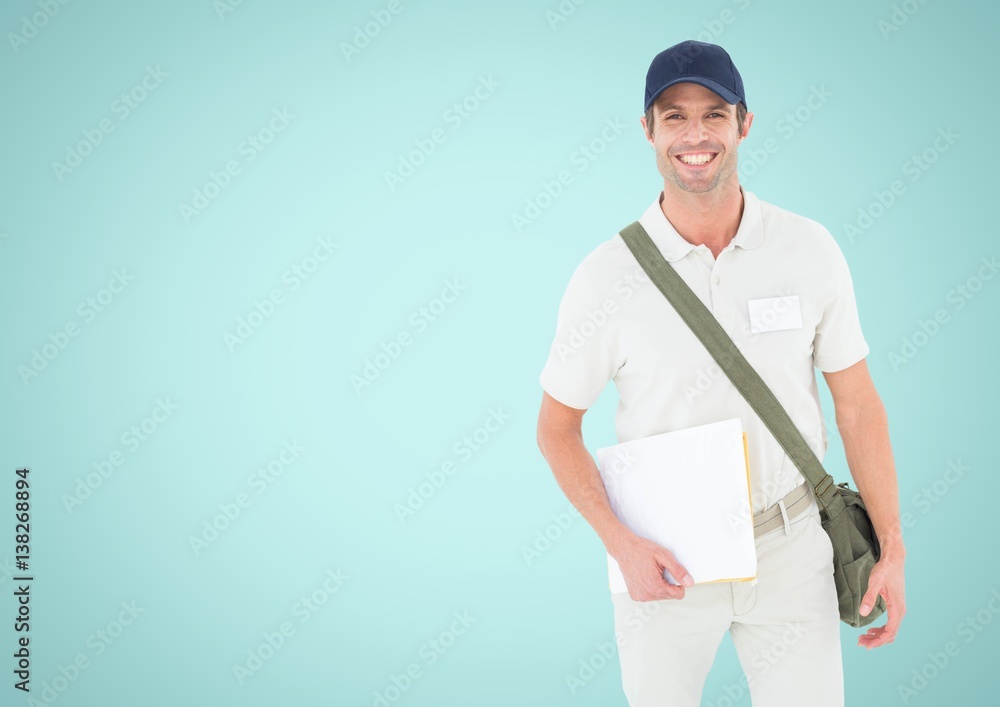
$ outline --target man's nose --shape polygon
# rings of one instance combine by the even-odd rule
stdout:
[[[707,127],[704,121],[700,118],[695,117],[688,120],[683,136],[686,142],[692,145],[697,145],[702,143],[707,136]]]

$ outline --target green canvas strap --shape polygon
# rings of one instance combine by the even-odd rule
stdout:
[[[643,227],[636,220],[620,232],[622,238],[647,274],[706,348],[728,377],[758,415],[813,488],[818,500],[831,516],[836,516],[843,503],[836,491],[833,478],[828,474],[783,407],[755,370],[748,362],[710,311],[663,257]]]

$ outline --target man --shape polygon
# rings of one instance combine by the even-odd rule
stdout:
[[[844,705],[844,692],[838,604],[832,569],[832,543],[821,525],[814,492],[762,422],[644,272],[618,234],[597,246],[575,270],[560,304],[556,336],[540,379],[544,392],[538,424],[538,444],[563,492],[593,527],[620,568],[629,591],[612,594],[624,690],[632,706],[697,707],[721,638],[728,631],[737,650],[754,707]],[[826,449],[826,434],[813,367],[821,369],[831,392],[851,474],[868,507],[882,549],[861,608],[866,615],[880,594],[887,605],[887,623],[862,635],[857,645],[871,648],[893,642],[905,611],[904,562],[895,474],[885,413],[864,361],[869,349],[862,334],[847,262],[831,234],[817,222],[762,201],[738,184],[737,151],[751,126],[742,79],[726,50],[716,45],[687,40],[656,55],[647,74],[642,128],[655,153],[664,188],[639,220],[662,254],[706,305],[775,394],[821,460]],[[615,424],[619,442],[739,416],[747,433],[754,518],[773,518],[774,529],[755,535],[759,572],[752,582],[693,583],[669,550],[633,533],[613,514],[598,470],[582,439],[581,418],[613,378],[620,395]],[[664,569],[684,584],[674,585],[664,579]]]

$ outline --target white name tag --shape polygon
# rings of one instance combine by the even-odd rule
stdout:
[[[802,321],[798,295],[748,300],[748,310],[752,333],[759,333],[795,329],[802,327]]]

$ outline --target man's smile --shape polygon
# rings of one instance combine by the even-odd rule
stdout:
[[[714,152],[700,152],[696,153],[687,153],[675,155],[676,159],[687,166],[694,167],[703,166],[713,161],[718,153]]]

